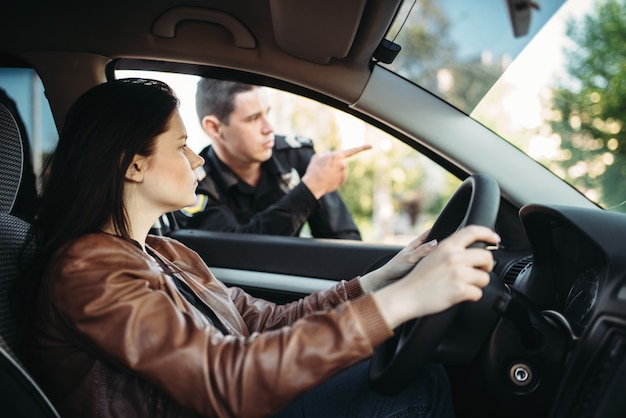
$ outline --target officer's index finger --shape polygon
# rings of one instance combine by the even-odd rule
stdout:
[[[372,146],[370,145],[364,145],[356,147],[355,147],[339,151],[338,152],[345,158],[347,158],[361,152],[372,148]]]

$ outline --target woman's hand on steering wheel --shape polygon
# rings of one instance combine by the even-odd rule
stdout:
[[[499,236],[487,227],[473,225],[465,227],[444,240],[426,257],[401,279],[375,292],[374,296],[387,323],[392,329],[409,320],[441,312],[460,302],[478,300],[482,295],[482,288],[489,283],[489,272],[493,267],[493,257],[490,251],[477,248],[467,248],[475,242],[480,241],[496,245],[500,240]],[[419,244],[413,250],[409,249],[403,256],[401,251],[396,257],[409,258],[407,254],[415,254],[420,248]]]
[[[434,250],[437,245],[437,240],[433,239],[428,242],[425,242],[430,230],[427,230],[407,245],[389,261],[379,268],[364,275],[360,279],[361,285],[365,293],[380,289],[397,280],[403,277],[412,270],[419,261]]]

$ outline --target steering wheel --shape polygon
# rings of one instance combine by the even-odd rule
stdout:
[[[380,393],[389,395],[397,393],[410,384],[416,377],[420,369],[427,363],[452,323],[458,310],[458,304],[442,312],[406,322],[395,330],[394,337],[376,347],[370,363],[369,378],[372,388]],[[494,228],[500,202],[500,189],[494,178],[484,174],[476,174],[467,178],[458,188],[443,209],[428,235],[427,240],[436,239],[440,241],[466,225],[481,225]],[[476,243],[471,246],[485,247],[485,243]]]

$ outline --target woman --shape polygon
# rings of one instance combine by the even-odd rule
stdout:
[[[109,417],[266,416],[277,413],[290,417],[306,405],[330,408],[336,416],[348,416],[347,409],[360,406],[360,416],[378,416],[384,412],[419,410],[433,415],[450,412],[447,384],[440,368],[430,368],[422,379],[398,397],[386,398],[367,394],[354,406],[345,380],[359,379],[366,392],[364,360],[371,356],[375,346],[393,335],[392,330],[406,320],[441,311],[460,301],[479,299],[494,261],[489,251],[465,248],[476,240],[494,243],[500,238],[487,228],[469,227],[437,245],[416,240],[380,269],[283,306],[256,299],[235,288],[229,289],[217,281],[197,254],[172,239],[147,235],[158,216],[194,203],[197,179],[194,171],[204,161],[186,146],[186,132],[177,109],[178,101],[168,86],[158,81],[131,79],[102,84],[83,94],[69,111],[49,168],[42,199],[42,209],[36,225],[42,240],[43,273],[37,288],[36,304],[30,327],[32,370],[64,417]]]

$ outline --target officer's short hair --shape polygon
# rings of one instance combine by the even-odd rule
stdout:
[[[235,106],[234,100],[236,95],[240,93],[249,91],[255,88],[256,86],[239,82],[206,78],[202,78],[197,82],[196,97],[196,109],[197,115],[200,121],[207,115],[215,115],[220,122],[228,125],[230,116],[234,110]]]

